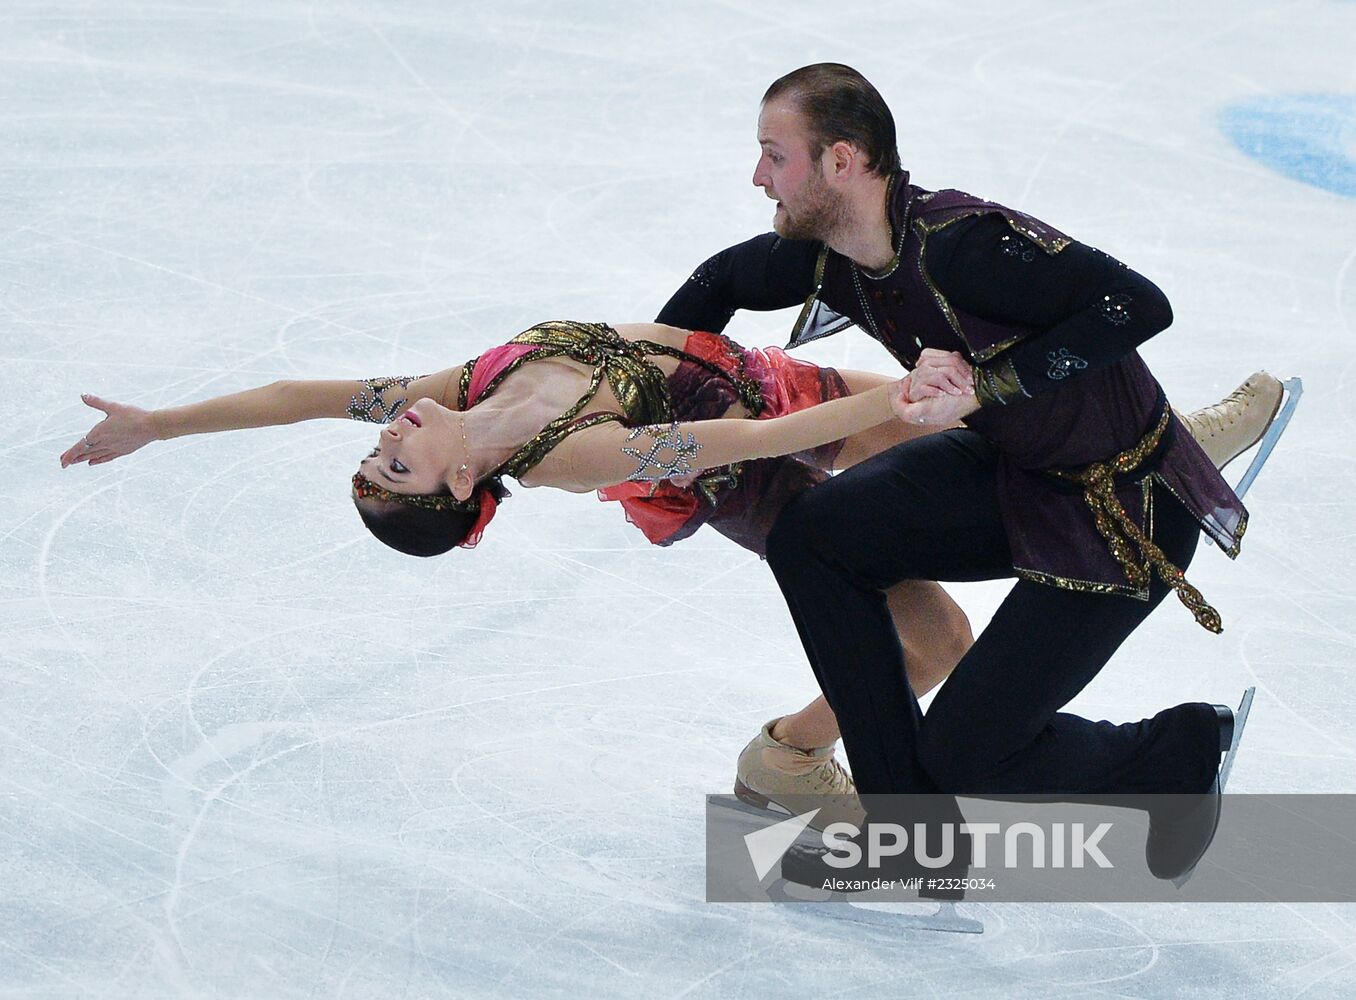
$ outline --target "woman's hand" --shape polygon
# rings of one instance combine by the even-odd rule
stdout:
[[[891,408],[899,419],[909,424],[942,427],[950,426],[979,408],[979,403],[972,389],[957,393],[927,390],[930,394],[921,395],[916,399],[910,399],[916,389],[911,376],[897,382],[890,393]]]
[[[83,394],[81,398],[88,405],[103,412],[106,416],[74,445],[61,455],[60,460],[62,468],[85,461],[93,467],[129,454],[159,438],[149,411],[136,407],[104,400],[89,394]]]

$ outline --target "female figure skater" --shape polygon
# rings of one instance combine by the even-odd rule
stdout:
[[[506,492],[500,480],[507,475],[526,487],[549,486],[617,501],[653,543],[668,545],[708,523],[744,547],[763,555],[767,533],[787,501],[838,470],[920,434],[942,429],[919,424],[898,383],[886,376],[816,367],[775,349],[745,349],[722,336],[654,324],[625,325],[543,323],[462,365],[419,377],[287,381],[156,412],[82,395],[106,417],[61,456],[62,465],[107,463],[155,440],[330,417],[386,424],[353,480],[352,497],[365,524],[381,541],[405,553],[427,556],[476,545]],[[823,810],[816,824],[861,818],[852,783],[833,755],[838,725],[822,696],[800,712],[768,722],[740,756],[735,792],[759,806],[791,794],[830,795],[840,808]],[[936,583],[907,581],[886,592],[905,654],[910,684],[920,696],[944,680],[973,641],[966,616]],[[963,392],[929,368],[909,375],[925,395]]]

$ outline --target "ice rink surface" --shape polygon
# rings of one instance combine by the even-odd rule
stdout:
[[[770,80],[808,61],[848,61],[874,81],[897,113],[904,163],[923,187],[959,187],[1026,210],[1128,262],[1165,288],[1177,321],[1142,352],[1182,408],[1214,401],[1257,367],[1306,376],[1306,401],[1248,501],[1254,518],[1238,563],[1202,547],[1191,577],[1225,616],[1224,636],[1211,637],[1168,601],[1073,705],[1082,714],[1124,722],[1184,700],[1233,701],[1248,683],[1260,692],[1232,787],[1248,792],[1356,792],[1354,340],[1356,317],[1356,3],[1092,2],[678,4],[241,0],[6,2],[0,12],[0,338],[7,372],[0,548],[4,630],[0,692],[0,997],[45,997],[1350,997],[1356,977],[1356,907],[969,905],[989,928],[981,939],[860,927],[782,907],[703,903],[703,794],[729,790],[736,754],[762,722],[805,703],[816,690],[769,572],[714,531],[656,550],[610,504],[519,488],[476,551],[414,561],[368,538],[347,499],[347,480],[377,429],[341,421],[174,440],[102,467],[59,470],[57,456],[93,424],[82,390],[152,408],[289,378],[415,374],[457,363],[543,319],[647,320],[706,255],[768,228],[771,206],[751,185],[758,100]],[[822,363],[891,370],[884,351],[851,330],[806,352]],[[746,344],[783,343],[791,315],[738,316],[728,332]],[[1003,588],[955,589],[979,627]]]

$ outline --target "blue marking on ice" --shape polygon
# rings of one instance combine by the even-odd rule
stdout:
[[[1270,95],[1235,104],[1225,109],[1220,116],[1220,128],[1241,151],[1287,177],[1348,197],[1356,197],[1356,95],[1312,93],[1308,94]]]

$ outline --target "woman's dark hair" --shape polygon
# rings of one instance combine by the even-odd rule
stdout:
[[[843,64],[821,63],[802,67],[776,80],[763,97],[764,104],[774,99],[786,97],[793,102],[805,121],[812,143],[811,153],[817,156],[836,141],[847,141],[866,154],[871,172],[881,176],[889,176],[901,169],[894,119],[879,92],[859,72]]]
[[[435,509],[372,496],[354,498],[355,505],[365,525],[376,538],[388,546],[408,555],[427,557],[443,554],[464,541],[480,517],[480,511],[468,511],[453,509]],[[496,503],[510,494],[496,478],[477,483],[476,495],[487,489]],[[444,489],[435,495],[450,495],[450,490]]]

